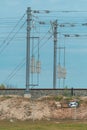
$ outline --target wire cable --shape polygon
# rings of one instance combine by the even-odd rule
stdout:
[[[24,17],[26,15],[24,14],[17,23],[13,28],[6,38],[4,40],[0,46],[0,48],[4,45],[9,38],[12,33],[13,33],[15,29],[19,24]]]
[[[21,27],[19,29],[13,36],[5,45],[5,47],[4,45],[0,52],[0,55],[10,43],[15,37],[20,30],[22,29],[26,22],[26,20],[23,24],[22,26],[21,24]]]
[[[14,69],[8,76],[4,81],[3,83],[5,83],[13,78],[19,70],[21,70],[25,64],[25,58],[23,59],[22,60]]]

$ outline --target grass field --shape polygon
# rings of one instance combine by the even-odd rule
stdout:
[[[79,121],[81,122],[77,121],[33,121],[35,122],[31,121],[22,121],[24,122],[20,121],[16,121],[12,122],[8,121],[0,121],[0,130],[87,130],[87,122],[85,121],[83,122]]]

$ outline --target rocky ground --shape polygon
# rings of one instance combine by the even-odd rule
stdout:
[[[71,99],[65,99],[60,99],[60,101],[58,101],[59,99],[57,98],[53,99],[55,98],[46,97],[35,100],[33,100],[21,97],[7,96],[6,97],[2,96],[1,98],[0,96],[0,120],[6,119],[12,121],[15,119],[22,120],[28,120],[30,119],[35,120],[39,119],[37,120],[46,119],[44,120],[56,119],[87,119],[87,97],[82,97],[78,99],[72,99],[73,100],[78,100],[78,101],[80,104],[78,108],[69,108],[67,104]]]

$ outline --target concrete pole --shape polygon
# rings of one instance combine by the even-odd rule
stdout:
[[[56,81],[57,67],[57,19],[53,24],[54,38],[54,59],[53,72],[53,88],[56,89]]]
[[[31,24],[31,9],[29,6],[27,9],[27,39],[26,52],[26,92],[29,92],[30,84],[30,38]]]

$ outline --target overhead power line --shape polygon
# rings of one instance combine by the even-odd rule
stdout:
[[[17,72],[21,70],[25,64],[25,58],[23,59],[22,60],[14,69],[8,76],[4,81],[3,83],[5,83],[12,79],[13,78],[14,78],[17,73]]]
[[[26,15],[24,14],[17,23],[13,28],[6,38],[4,40],[0,46],[0,48],[6,43],[10,36],[14,31],[19,24],[24,17]]]
[[[18,30],[16,33],[15,31],[15,33],[12,37],[5,45],[5,47],[4,45],[0,52],[0,55],[5,49],[11,42],[15,37],[17,34],[18,32],[19,34],[19,32],[23,27],[25,25],[26,21],[25,21]]]
[[[51,13],[58,13],[56,12],[65,13],[79,13],[84,12],[82,13],[87,13],[87,10],[81,10],[83,11],[79,10],[32,10],[32,12],[37,14],[42,13],[48,14]]]
[[[51,22],[50,20],[49,17],[51,18],[52,17],[52,18],[57,16],[57,19],[58,19],[58,13],[75,13],[76,12],[76,13],[80,13],[80,12],[82,13],[84,12],[87,13],[87,11],[76,11],[74,10],[74,11],[49,11],[49,10],[30,10],[31,16],[30,19],[27,19],[27,23],[30,22],[31,24],[28,26],[27,31],[29,31],[28,29],[30,29],[31,30],[31,36],[27,36],[27,38],[29,38],[29,41],[31,37],[33,37],[32,39],[33,39],[32,41],[32,43],[37,42],[37,41],[34,41],[34,39],[33,38],[35,38],[33,36],[38,36],[39,39],[39,49],[43,48],[43,46],[47,45],[47,43],[50,43],[48,42],[52,37],[53,36],[53,32],[50,32],[50,30],[47,31],[48,28]],[[74,30],[75,31],[75,27],[79,26],[78,27],[80,26],[84,28],[84,27],[87,27],[87,22],[81,21],[79,23],[78,21],[73,21],[71,20],[68,22],[62,20],[62,19],[59,19],[58,24],[57,24],[59,28],[58,29],[60,29],[60,30],[58,30],[58,32],[57,33],[59,34],[61,32],[61,35],[63,36],[63,38],[69,38],[70,37],[70,38],[73,38],[73,37],[79,38],[79,37],[87,37],[87,35],[86,34],[83,34],[83,35],[82,34],[74,33],[73,31],[71,35],[68,29],[71,29],[70,27],[73,27],[74,29],[72,29],[72,31]],[[24,26],[25,25],[26,21],[22,21],[25,16],[25,13],[18,22],[13,28],[4,41],[3,41],[3,43],[0,45],[0,55],[5,49],[12,42],[12,40],[18,39],[17,40],[19,39],[20,40],[23,39],[25,36],[24,35],[21,35],[19,36],[19,35],[16,37],[16,36],[19,32]],[[7,79],[4,82],[8,82],[10,80],[14,78],[20,69],[21,70],[22,67],[25,65],[25,59],[22,60],[22,62],[20,62],[20,64],[19,64],[15,67],[15,69],[8,75]],[[37,44],[34,44],[30,49],[33,48],[33,49],[36,49],[34,52],[37,59],[37,56],[36,54],[38,50],[38,48],[37,48]],[[36,32],[36,30],[33,30],[33,28],[35,28],[34,26],[36,26],[37,28],[40,28],[41,30],[38,31],[38,33]],[[22,21],[22,24],[20,27],[16,32],[14,30],[16,30],[16,29],[21,22]],[[52,15],[53,15],[53,13],[56,13],[57,15],[53,16],[50,15],[50,16],[48,16],[48,14],[52,13]],[[66,31],[64,33],[60,31],[62,29],[62,31]],[[11,24],[8,22],[8,25],[7,26],[9,26]],[[43,16],[40,16],[41,14],[40,13],[42,13]],[[30,53],[32,53],[32,51],[30,50]],[[48,18],[48,21],[45,18]],[[37,16],[34,16],[34,15],[37,15]],[[38,18],[40,16],[40,19]],[[49,33],[50,35],[48,36]],[[40,15],[38,15],[39,13]],[[46,14],[45,16],[44,14]],[[34,17],[33,19],[32,17]],[[67,21],[69,20],[67,19]],[[44,29],[42,30],[42,28]],[[67,30],[66,28],[68,28]],[[69,32],[68,34],[67,32]],[[45,35],[43,33],[45,33]],[[41,20],[42,17],[42,20]],[[63,29],[66,29],[66,30]],[[59,38],[59,37],[56,37]],[[30,66],[27,66],[30,67]],[[33,14],[35,14],[33,15]],[[34,24],[36,24],[34,25]],[[41,26],[41,25],[43,25]],[[17,39],[17,38],[19,38]],[[60,48],[62,48],[60,47]],[[60,17],[60,16],[59,16]],[[36,19],[35,18],[36,18]],[[35,20],[34,19],[35,19]],[[53,20],[54,21],[54,20]],[[44,21],[45,21],[45,22]],[[24,23],[23,23],[24,22]],[[35,23],[34,23],[35,22]],[[13,23],[12,23],[13,24]],[[12,25],[11,25],[12,26]],[[65,28],[64,28],[65,27]],[[71,30],[70,30],[71,31]],[[21,32],[20,32],[21,33]],[[39,36],[38,36],[39,35]],[[39,37],[40,37],[40,38]],[[61,37],[62,38],[62,37]],[[55,40],[55,39],[54,39]],[[31,42],[31,41],[30,41]],[[59,41],[58,41],[59,42]],[[60,43],[59,43],[60,44]],[[37,48],[37,49],[36,48]],[[31,56],[31,55],[30,55]],[[31,61],[30,62],[31,62]]]

